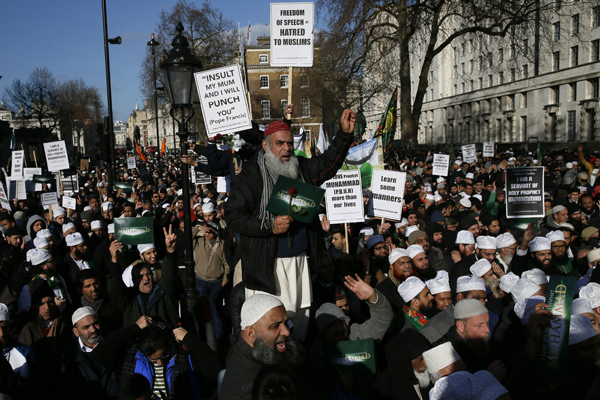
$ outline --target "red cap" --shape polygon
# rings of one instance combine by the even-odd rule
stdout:
[[[291,132],[291,130],[290,126],[286,123],[282,121],[275,121],[268,125],[266,129],[264,134],[264,138],[278,131],[287,131]]]

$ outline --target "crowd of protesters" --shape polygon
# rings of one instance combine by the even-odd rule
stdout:
[[[279,174],[318,186],[336,174],[354,140],[354,114],[346,109],[328,151],[308,159],[295,156],[290,120],[276,121],[262,131],[256,127],[240,134],[246,144],[234,154],[218,148],[216,143],[193,147],[187,156],[150,154],[142,169],[128,169],[124,158],[115,167],[116,181],[131,184],[132,191],[110,188],[106,168],[78,171],[79,190],[70,195],[78,200],[76,210],[41,205],[40,193],[61,190],[49,184],[0,211],[0,339],[5,357],[0,360],[0,394],[11,399],[239,399],[600,399],[600,247],[600,154],[582,148],[541,153],[515,148],[468,164],[455,152],[448,176],[432,176],[432,152],[397,147],[385,152],[385,168],[407,173],[401,222],[374,218],[370,190],[363,190],[364,223],[330,225],[324,205],[311,225],[269,213],[265,206]],[[553,317],[545,302],[550,275],[576,277],[565,368],[557,372],[541,356],[544,329],[552,327]],[[506,217],[505,169],[539,165],[544,168],[544,217],[523,227]],[[338,342],[374,339],[377,373],[333,366],[330,353]],[[155,241],[131,246],[115,240],[115,220],[119,218],[151,218]],[[183,202],[181,166],[185,162],[212,176],[212,183],[191,185],[190,205]],[[186,251],[192,251],[200,307],[186,315],[189,282],[184,265]],[[184,207],[192,208],[193,249],[185,248]],[[216,176],[230,176],[230,192],[217,192]]]

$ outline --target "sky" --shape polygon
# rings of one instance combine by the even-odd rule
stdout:
[[[103,37],[102,0],[28,0],[4,2],[0,16],[0,98],[4,95],[5,90],[16,78],[25,81],[36,67],[47,67],[59,81],[81,79],[89,86],[97,86],[106,105],[107,98]],[[148,42],[157,25],[159,13],[163,10],[170,11],[177,0],[107,0],[107,22],[109,39],[121,35],[122,45],[110,45],[110,63],[113,110],[114,119],[124,121],[135,108],[136,102],[143,108],[143,101],[139,88],[139,73]],[[244,36],[250,21],[252,40],[255,44],[257,36],[269,34],[270,0],[220,0],[212,2],[212,7],[220,10],[225,18],[240,24]],[[200,8],[202,3],[197,1],[196,5]]]

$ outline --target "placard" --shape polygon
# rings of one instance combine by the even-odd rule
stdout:
[[[375,347],[373,339],[362,339],[356,340],[341,341],[334,344],[327,352],[327,358],[339,373],[347,371],[352,371],[360,375],[365,374],[376,374],[376,368]]]
[[[362,189],[361,174],[360,170],[340,170],[333,178],[325,182],[322,187],[326,190],[326,198],[327,216],[331,224],[342,223],[364,222],[364,215],[362,193]]]
[[[88,171],[90,170],[89,165],[89,159],[80,159],[80,171]]]
[[[8,211],[11,211],[12,209],[11,205],[6,194],[5,190],[2,184],[0,182],[0,204],[2,208]]]
[[[151,177],[149,172],[147,169],[146,165],[143,163],[142,162],[138,168],[140,178],[144,184],[147,184],[151,182]]]
[[[194,176],[195,182],[193,183],[200,184],[212,184],[212,176],[204,173],[195,169],[194,170],[195,178]],[[200,156],[197,161],[199,163],[206,165],[208,165],[208,161],[206,156]]]
[[[52,172],[58,171],[70,168],[66,147],[64,141],[57,141],[53,142],[44,143],[44,147],[46,158],[48,170]]]
[[[466,145],[462,146],[462,153],[463,161],[470,164],[470,163],[477,162],[476,145],[474,144],[469,144],[471,145]]]
[[[130,169],[136,169],[136,161],[135,157],[127,157],[127,168]]]
[[[433,168],[432,175],[448,176],[448,173],[450,161],[450,155],[444,154],[434,154],[433,159]]]
[[[543,337],[541,355],[540,359],[549,367],[557,371],[561,372],[565,370],[567,364],[569,341],[569,335],[572,306],[576,278],[572,276],[564,276],[552,275],[549,280],[546,298],[546,303],[550,306],[548,310],[553,314],[554,319],[550,320],[551,326],[543,328]]]
[[[252,128],[250,115],[239,65],[239,64],[228,66],[200,72],[194,74],[200,100],[207,135],[210,139],[218,134],[232,133]]]
[[[325,191],[318,187],[280,175],[277,180],[267,205],[266,210],[276,215],[289,215],[295,220],[310,224],[313,220],[318,210]]]
[[[397,221],[401,220],[403,202],[406,178],[406,173],[403,172],[375,169],[373,171],[371,189],[372,187],[373,216]]]
[[[153,218],[149,217],[144,217],[138,218],[133,217],[133,218],[114,218],[115,240],[119,241],[123,246],[143,244],[150,243],[154,243],[153,224]]]
[[[494,142],[484,142],[483,145],[482,157],[494,157]]]
[[[270,66],[288,67],[290,66],[305,67],[313,67],[314,41],[314,3],[302,2],[298,3],[271,3],[270,32]]]
[[[12,151],[11,166],[11,180],[19,180],[23,178],[24,157],[24,153],[23,149],[18,151]]]
[[[524,167],[522,168],[506,168],[505,176],[506,188],[506,212],[507,218],[541,218],[545,216],[544,201],[544,167]]]
[[[66,209],[76,210],[77,204],[77,199],[65,196],[62,199],[62,206]]]
[[[42,189],[42,184],[33,182],[34,175],[42,175],[42,168],[24,168],[23,171],[24,178],[26,181],[26,192],[41,191]]]
[[[114,190],[118,190],[120,189],[125,193],[131,193],[133,192],[133,188],[131,183],[128,183],[115,181],[114,184]]]
[[[9,179],[8,183],[9,187],[8,199],[12,201],[15,199],[15,192],[17,192],[17,200],[26,200],[27,198],[26,187],[27,189],[26,181],[22,179],[18,180]]]
[[[41,194],[41,202],[42,206],[45,206],[50,205],[52,206],[60,204],[58,202],[57,194],[54,192],[46,192]]]
[[[229,193],[230,191],[230,176],[226,176],[224,177],[217,177],[217,192],[220,193]]]

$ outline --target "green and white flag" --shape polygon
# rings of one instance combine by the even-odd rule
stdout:
[[[303,157],[308,158],[306,153],[305,150],[304,129],[301,127],[299,133],[300,134],[294,135],[294,137],[295,155]]]

